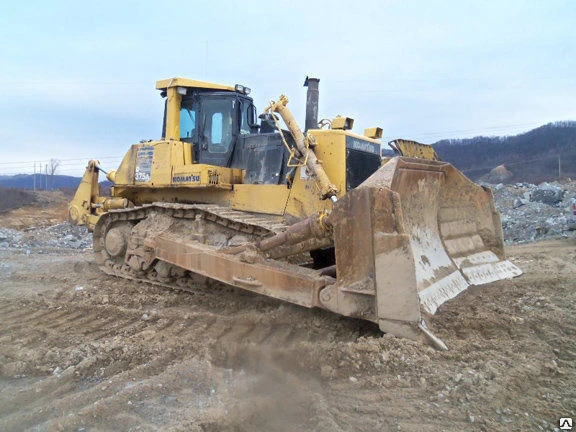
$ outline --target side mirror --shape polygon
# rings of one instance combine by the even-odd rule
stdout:
[[[251,133],[258,133],[260,126],[257,121],[257,112],[256,108],[253,103],[251,103],[249,108],[248,117],[248,124]]]

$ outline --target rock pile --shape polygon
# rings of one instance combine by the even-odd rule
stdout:
[[[54,249],[73,249],[80,250],[87,249],[92,247],[92,236],[84,226],[74,226],[66,222],[51,226],[38,228],[32,227],[21,231],[7,228],[0,227],[0,249],[13,249],[31,252],[48,252]]]
[[[525,183],[488,185],[493,189],[496,206],[501,215],[505,241],[508,244],[529,242],[541,239],[565,237],[573,234],[568,231],[571,214],[572,199],[576,196],[576,182],[571,181],[564,183],[543,183],[539,185]]]

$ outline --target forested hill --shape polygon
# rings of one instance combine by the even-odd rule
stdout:
[[[450,162],[472,179],[477,180],[489,173],[492,169],[503,164],[512,175],[505,181],[510,182],[526,182],[537,183],[559,179],[559,162],[561,178],[576,178],[576,121],[566,121],[548,124],[519,135],[503,137],[487,137],[481,136],[468,139],[455,139],[439,141],[433,145],[442,160]]]

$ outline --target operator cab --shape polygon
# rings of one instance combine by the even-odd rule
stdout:
[[[251,133],[250,124],[254,123],[255,109],[251,99],[242,95],[225,92],[210,92],[196,90],[182,98],[180,113],[180,140],[193,144],[193,162],[221,166],[229,166],[230,161],[237,143],[239,135],[246,135]]]
[[[250,89],[240,85],[234,87],[178,78],[157,82],[157,88],[162,90],[162,96],[167,98],[165,107],[162,137],[167,140],[173,139],[192,144],[192,163],[198,163],[226,167],[230,166],[240,136],[248,135],[253,131],[257,131],[256,118],[256,110],[252,99],[248,96]]]
[[[277,130],[271,115],[263,115],[261,125],[258,125],[257,113],[252,99],[248,95],[251,90],[238,84],[235,87],[181,78],[174,78],[158,81],[156,87],[166,99],[162,137],[167,141],[174,140],[191,144],[191,163],[208,165],[245,170],[244,183],[253,184],[281,184],[287,181],[287,165],[289,154],[281,136]],[[285,139],[290,146],[294,146],[293,139],[289,131],[284,131]]]

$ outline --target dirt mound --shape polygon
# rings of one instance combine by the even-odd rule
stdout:
[[[503,183],[509,181],[513,177],[513,173],[508,170],[505,165],[499,165],[491,170],[489,173],[481,177],[480,180],[483,181],[496,184],[499,183]]]

